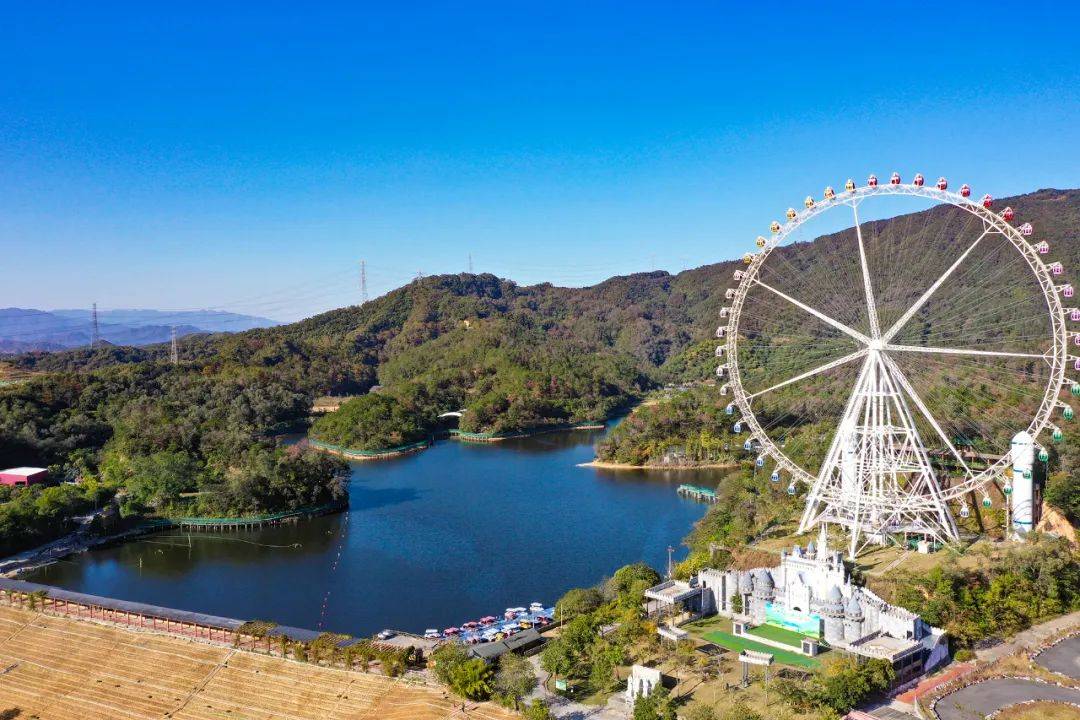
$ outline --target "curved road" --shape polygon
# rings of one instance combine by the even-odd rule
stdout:
[[[935,712],[940,720],[980,720],[988,715],[1011,705],[1030,700],[1038,700],[1070,703],[1080,705],[1080,689],[1068,688],[1021,679],[1000,678],[968,686],[942,698],[935,706]]]
[[[1035,662],[1049,670],[1080,681],[1080,633],[1059,642],[1055,645],[1035,657]]]

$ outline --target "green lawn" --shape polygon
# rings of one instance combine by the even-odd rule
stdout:
[[[715,631],[704,634],[705,639],[715,644],[736,652],[747,650],[770,653],[774,656],[776,662],[783,664],[803,667],[812,669],[818,667],[819,663],[818,659],[809,657],[799,653],[786,651],[761,643],[756,642],[724,632]]]
[[[802,642],[805,637],[803,634],[773,625],[766,624],[750,628],[747,632],[752,635],[756,635],[763,638],[788,645],[788,646],[801,649]]]

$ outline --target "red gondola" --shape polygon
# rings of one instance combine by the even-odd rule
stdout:
[[[988,208],[992,207],[993,203],[993,198],[988,194],[986,194],[982,197],[981,202],[984,208]]]
[[[947,190],[948,186],[947,178],[943,177],[939,177],[937,184],[937,188],[942,191]]]
[[[967,184],[961,185],[960,192],[961,196],[966,198],[970,196],[971,192],[971,188]]]
[[[924,185],[924,177],[921,173],[917,173],[913,180],[913,185],[920,187]]]
[[[898,172],[893,172],[890,178],[890,184],[895,185],[899,185],[901,182],[901,178]]]
[[[876,175],[870,175],[867,182],[868,186],[872,187],[876,187],[878,184],[878,180]]]
[[[1002,217],[1006,222],[1010,222],[1014,219],[1015,215],[1014,210],[1010,207],[1006,207],[1002,212]]]

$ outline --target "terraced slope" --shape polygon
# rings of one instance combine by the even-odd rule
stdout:
[[[20,717],[48,720],[221,720],[440,720],[463,717],[460,705],[437,690],[379,676],[306,665],[270,657],[196,643],[163,635],[137,632],[73,620],[45,616],[14,608],[0,608],[0,713],[18,710]],[[515,716],[495,706],[469,704],[467,718],[498,720]]]

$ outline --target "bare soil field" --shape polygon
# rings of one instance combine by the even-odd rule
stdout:
[[[445,720],[456,717],[500,720],[517,716],[493,705],[468,703],[465,715],[460,702],[438,690],[377,675],[321,667],[200,643],[166,635],[139,632],[0,606],[0,717],[14,717],[20,720],[144,720],[168,718],[183,720]]]

